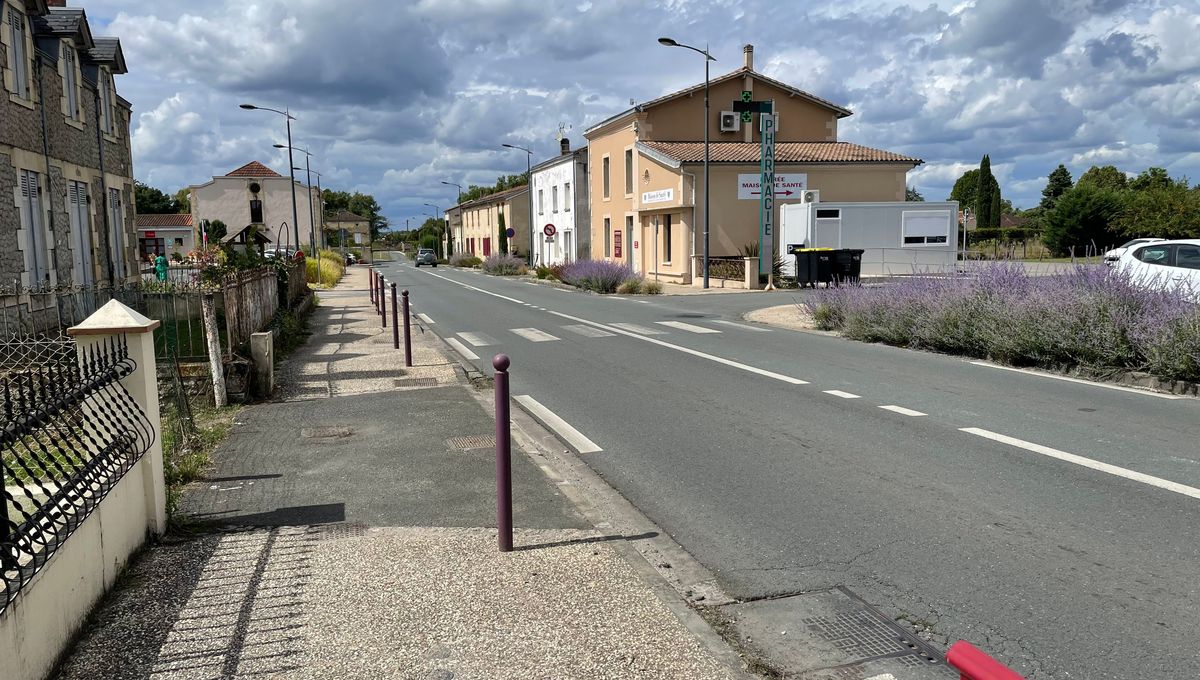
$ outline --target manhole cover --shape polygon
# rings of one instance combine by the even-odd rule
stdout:
[[[432,387],[437,386],[437,382],[436,378],[428,377],[423,377],[419,378],[410,378],[394,379],[394,387]]]
[[[464,436],[452,437],[446,440],[447,445],[452,448],[458,450],[465,450],[489,448],[494,448],[496,443],[494,435],[474,435],[470,436]]]
[[[303,438],[318,439],[339,439],[348,437],[352,435],[352,431],[349,427],[343,426],[316,426],[316,427],[301,428],[301,435]]]

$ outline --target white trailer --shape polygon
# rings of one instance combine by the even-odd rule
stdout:
[[[781,205],[777,245],[778,251],[784,260],[784,276],[795,276],[795,258],[787,254],[789,244],[805,247],[863,249],[861,275],[882,276],[932,272],[947,273],[956,270],[959,239],[958,202],[894,202],[826,203],[816,201]]]

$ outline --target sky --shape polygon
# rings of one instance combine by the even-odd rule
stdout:
[[[1155,165],[1200,182],[1200,0],[993,0],[965,2],[690,0],[193,0],[67,0],[87,12],[95,34],[120,37],[129,68],[116,87],[134,106],[132,142],[136,178],[170,193],[256,159],[287,175],[287,154],[271,147],[286,140],[282,116],[238,108],[243,101],[293,112],[293,145],[308,148],[325,187],[374,194],[395,229],[454,203],[457,189],[440,183],[492,184],[498,175],[525,171],[525,153],[500,147],[504,142],[532,148],[534,164],[557,154],[559,126],[576,147],[588,127],[637,103],[703,81],[703,57],[691,51],[660,46],[656,39],[665,36],[712,51],[714,77],[741,67],[743,44],[755,45],[755,70],[853,110],[839,125],[839,139],[925,159],[907,178],[928,200],[945,200],[955,179],[988,154],[1004,195],[1020,207],[1036,206],[1049,172],[1063,162],[1076,177],[1093,164],[1112,164],[1131,174]]]

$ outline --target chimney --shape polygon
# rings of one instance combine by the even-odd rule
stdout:
[[[560,141],[560,147],[561,155],[567,155],[571,153],[569,138],[563,137]]]
[[[744,68],[752,70],[753,68],[753,53],[754,49],[752,44],[746,44],[743,49],[744,53]]]

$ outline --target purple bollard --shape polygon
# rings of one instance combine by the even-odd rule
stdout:
[[[386,282],[382,276],[380,275],[378,295],[380,303],[379,312],[381,319],[381,324],[383,328],[387,328],[387,305],[385,291]]]
[[[369,295],[373,305],[375,301],[375,271],[373,267],[368,269],[369,287]]]
[[[412,361],[411,339],[410,326],[409,292],[406,288],[402,294],[402,303],[403,307],[402,312],[404,327],[405,367],[412,367]]]
[[[510,552],[513,548],[513,541],[511,465],[511,435],[508,369],[510,365],[510,358],[504,354],[498,354],[493,358],[496,422],[496,467],[498,544],[500,552]]]
[[[396,283],[390,283],[390,290],[392,306],[393,345],[395,349],[399,349],[399,326],[398,321],[397,288]]]

